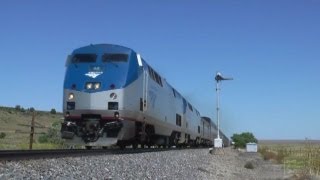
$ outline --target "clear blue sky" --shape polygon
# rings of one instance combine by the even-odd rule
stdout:
[[[234,77],[234,81],[223,82],[221,98],[222,128],[229,135],[245,131],[253,132],[260,139],[302,139],[306,138],[320,139],[320,0],[298,0],[232,1],[168,1],[139,1],[74,1],[32,1],[1,0],[0,5],[0,80],[1,84],[0,106],[14,106],[18,104],[24,107],[34,107],[41,110],[62,109],[62,88],[65,69],[64,64],[67,56],[73,49],[90,44],[101,43],[114,43],[132,48],[138,52],[200,111],[202,115],[215,117],[215,88],[214,75],[219,69],[224,75]]]

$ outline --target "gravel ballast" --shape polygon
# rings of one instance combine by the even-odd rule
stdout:
[[[248,154],[239,152],[229,148],[227,148],[220,152],[215,154],[210,154],[208,149],[195,149],[177,150],[157,152],[132,154],[110,155],[106,155],[62,158],[52,159],[45,159],[5,162],[0,162],[0,179],[93,179],[161,179],[232,179],[283,179],[283,170],[281,165],[277,165],[270,162],[263,161],[258,154]],[[248,162],[252,162],[254,169],[247,169],[243,166]]]

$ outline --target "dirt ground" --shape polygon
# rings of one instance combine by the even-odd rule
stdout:
[[[237,150],[230,148],[225,148],[225,149],[213,152],[212,155],[212,159],[211,163],[206,170],[211,174],[217,179],[241,179],[245,180],[252,179],[291,179],[292,175],[292,172],[287,170],[285,171],[282,165],[269,161],[264,161],[259,153],[248,153]],[[253,165],[252,169],[245,168],[246,163],[250,163]]]

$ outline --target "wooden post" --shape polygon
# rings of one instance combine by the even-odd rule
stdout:
[[[32,115],[31,128],[30,134],[30,138],[29,149],[32,150],[33,141],[34,131],[35,117],[35,110]]]

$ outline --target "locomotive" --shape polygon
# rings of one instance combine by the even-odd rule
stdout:
[[[63,93],[63,105],[64,121],[61,127],[61,137],[66,140],[66,143],[76,145],[83,145],[88,149],[94,146],[106,147],[116,145],[122,148],[130,145],[134,148],[154,145],[166,147],[173,146],[187,146],[212,145],[214,139],[217,133],[217,128],[210,118],[205,117],[201,117],[200,112],[189,102],[173,87],[153,68],[144,60],[140,54],[129,48],[117,45],[109,44],[98,44],[94,45],[90,45],[76,49],[67,57]],[[224,136],[223,140],[227,143],[229,139]]]

